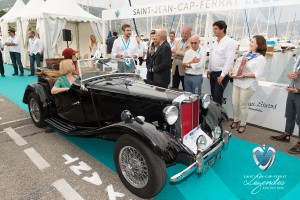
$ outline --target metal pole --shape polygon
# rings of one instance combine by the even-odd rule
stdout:
[[[133,21],[135,29],[137,35],[139,35],[138,32],[136,25],[135,17],[134,19],[133,17]],[[129,4],[131,8],[131,0],[129,0]]]
[[[246,22],[248,31],[248,36],[250,41],[251,40],[250,31],[250,30],[248,22],[248,18],[247,13],[245,8],[244,12],[245,11]]]

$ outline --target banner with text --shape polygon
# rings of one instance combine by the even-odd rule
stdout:
[[[300,4],[300,0],[176,0],[167,2],[139,5],[140,6],[125,7],[117,9],[102,10],[102,19],[105,20],[128,19],[129,18],[138,18],[154,16],[168,15],[183,14],[194,13],[207,12],[218,11],[231,10],[252,8],[265,7],[271,7],[284,6],[295,5]]]

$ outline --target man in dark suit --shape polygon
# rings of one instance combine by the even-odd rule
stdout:
[[[167,40],[167,31],[165,30],[158,30],[155,36],[155,40],[158,42],[159,46],[155,53],[154,59],[153,74],[153,84],[159,86],[166,88],[167,88],[170,82],[170,71],[172,62],[171,61],[172,52],[171,54],[171,48]]]
[[[118,33],[117,32],[113,32],[113,33],[112,37],[108,38],[107,43],[107,54],[111,54],[112,49],[115,39],[119,38],[118,37]]]

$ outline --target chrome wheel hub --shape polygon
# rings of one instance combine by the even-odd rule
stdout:
[[[36,100],[37,99],[31,98],[30,101],[30,113],[35,122],[38,122],[40,119],[40,111],[38,103]]]
[[[147,165],[146,161],[142,155],[138,150],[133,147],[129,146],[124,146],[121,150],[119,154],[119,162],[121,171],[126,180],[133,186],[137,188],[142,188],[146,186],[148,182],[149,174]]]

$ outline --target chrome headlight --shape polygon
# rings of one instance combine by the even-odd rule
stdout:
[[[205,136],[204,135],[200,135],[197,140],[197,149],[200,150],[204,150],[207,143],[207,140]]]
[[[221,129],[219,126],[216,126],[214,130],[212,131],[213,139],[216,140],[220,138],[221,134],[222,134]]]
[[[163,109],[163,114],[166,122],[170,125],[172,125],[177,121],[179,113],[178,108],[175,106],[168,106]]]
[[[202,98],[202,105],[203,109],[207,109],[211,101],[211,99],[209,95],[207,94],[205,94]]]

